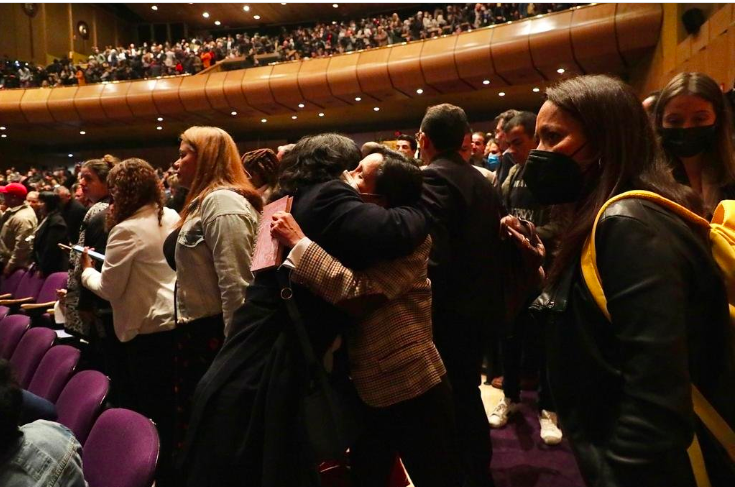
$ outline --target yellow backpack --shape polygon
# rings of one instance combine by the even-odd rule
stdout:
[[[595,220],[592,231],[583,248],[581,262],[583,278],[594,300],[607,319],[611,320],[596,262],[595,235],[598,222],[605,210],[612,204],[620,200],[634,198],[651,201],[673,212],[687,222],[708,231],[712,254],[723,275],[728,297],[731,323],[735,323],[735,200],[725,200],[718,205],[710,222],[682,206],[655,193],[647,191],[629,191],[616,196],[607,201],[599,211]],[[727,452],[731,460],[735,463],[735,433],[696,387],[692,384],[692,395],[694,411],[707,428]],[[711,486],[698,440],[695,436],[688,452],[698,487],[707,487]]]

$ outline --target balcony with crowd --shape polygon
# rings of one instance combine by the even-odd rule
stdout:
[[[450,35],[570,8],[579,4],[556,3],[528,4],[476,4],[437,6],[433,11],[418,11],[413,15],[402,17],[397,13],[378,15],[356,20],[314,24],[306,26],[269,28],[267,32],[248,30],[240,33],[221,35],[206,35],[171,43],[144,42],[140,45],[94,47],[86,62],[74,62],[66,56],[46,66],[7,57],[0,58],[0,89],[83,85],[111,81],[123,81],[170,76],[197,74],[226,59],[241,59],[245,68],[269,63],[330,56],[339,54]]]

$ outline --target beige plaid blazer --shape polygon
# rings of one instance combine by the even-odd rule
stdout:
[[[301,257],[292,273],[292,280],[305,287],[332,304],[350,307],[356,302],[375,303],[376,296],[384,298],[382,305],[370,307],[359,319],[357,326],[347,334],[351,374],[359,395],[365,403],[373,407],[386,407],[419,396],[440,382],[446,370],[432,339],[431,300],[431,287],[427,275],[428,258],[432,240],[428,237],[410,256],[379,263],[363,271],[351,271],[312,241]]]

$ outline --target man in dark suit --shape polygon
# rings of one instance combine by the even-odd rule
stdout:
[[[76,244],[78,241],[81,225],[87,210],[81,203],[74,199],[69,189],[64,186],[59,186],[53,191],[59,196],[61,207],[60,211],[63,218],[66,223],[69,239],[72,244]]]
[[[465,136],[470,130],[465,111],[448,103],[428,108],[421,125],[419,140],[424,160],[431,162],[424,170],[424,186],[422,201],[426,212],[431,221],[431,235],[433,243],[429,264],[429,277],[432,283],[434,340],[444,361],[453,390],[465,486],[486,487],[494,485],[489,470],[492,451],[489,426],[479,390],[483,348],[489,328],[500,325],[501,315],[498,259],[500,219],[502,210],[497,194],[490,183],[458,154]]]

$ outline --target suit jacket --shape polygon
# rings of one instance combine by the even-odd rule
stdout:
[[[55,272],[67,271],[69,266],[69,257],[67,253],[57,246],[60,243],[68,243],[67,225],[59,212],[53,212],[43,221],[36,231],[33,244],[33,253],[34,259],[39,269],[45,277]]]
[[[87,209],[73,197],[61,210],[61,214],[66,223],[67,227],[69,241],[73,244],[77,244],[82,223],[87,212]]]
[[[315,243],[311,242],[299,259],[292,274],[293,281],[307,287],[313,292],[335,305],[380,294],[388,301],[376,307],[371,306],[361,315],[356,327],[347,333],[351,375],[360,396],[365,403],[373,407],[386,407],[421,395],[440,382],[446,371],[432,339],[431,312],[431,286],[427,276],[427,264],[432,241],[428,237],[421,246],[408,256],[396,259],[383,261],[363,271],[354,271],[344,266]]]
[[[467,163],[456,152],[438,155],[423,171],[424,184],[422,202],[431,222],[431,234],[433,245],[430,257],[428,274],[433,288],[433,312],[435,340],[444,354],[441,342],[452,339],[459,327],[484,333],[501,316],[500,281],[498,256],[500,251],[499,224],[503,210],[497,193],[488,181],[473,167]]]

